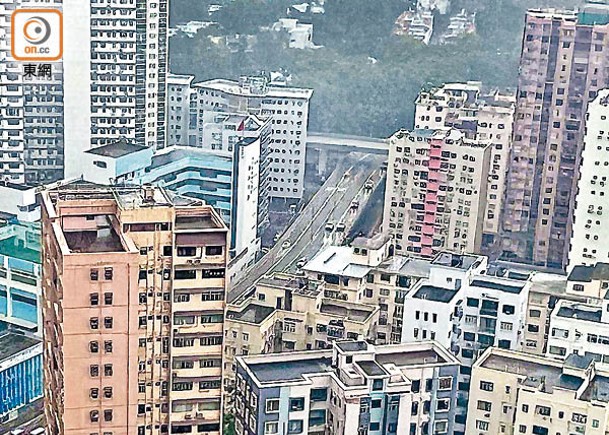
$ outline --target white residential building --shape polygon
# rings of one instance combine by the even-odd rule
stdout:
[[[401,130],[390,137],[387,182],[384,209],[383,228],[393,236],[396,253],[402,255],[411,252],[430,259],[443,250],[466,253],[479,253],[482,245],[482,232],[486,207],[490,153],[489,141],[468,140],[458,129],[436,130],[427,129],[410,132]]]
[[[270,185],[270,196],[292,202],[299,200],[303,197],[304,185],[305,159],[308,126],[309,104],[313,91],[309,89],[282,86],[270,81],[264,76],[258,77],[241,77],[239,82],[221,79],[212,80],[194,84],[192,88],[196,91],[197,108],[195,113],[199,116],[206,110],[253,115],[272,118],[272,127],[270,139],[269,171]]]
[[[122,137],[141,147],[155,147],[165,142],[167,48],[168,0],[150,2],[138,1],[106,2],[102,3],[82,0],[63,0],[64,40],[71,42],[64,46],[63,66],[64,70],[64,137],[65,177],[82,176],[82,154],[89,149],[113,143]]]
[[[483,231],[483,247],[494,242],[501,230],[500,226],[511,147],[511,140],[515,108],[515,94],[511,92],[501,92],[496,90],[484,92],[481,82],[470,81],[463,83],[448,83],[428,91],[421,91],[416,101],[415,120],[415,129],[426,129],[456,128],[471,139],[491,142],[491,153]]]
[[[609,126],[607,119],[609,112],[609,90],[601,90],[594,101],[589,104],[586,125],[583,149],[581,159],[575,204],[572,235],[570,244],[568,268],[570,270],[577,265],[593,265],[599,262],[609,262],[609,245],[606,240],[609,230]]]
[[[277,32],[284,31],[289,35],[288,47],[296,49],[308,49],[317,48],[313,42],[313,24],[299,22],[299,20],[295,18],[282,18],[273,25],[272,29]]]
[[[49,0],[42,3],[36,0],[11,0],[0,3],[0,181],[16,184],[42,184],[63,178],[63,166],[64,152],[63,137],[62,66],[61,62],[51,62],[51,78],[39,76],[38,63],[35,64],[37,77],[25,76],[24,71],[24,62],[15,62],[11,56],[11,15],[14,10],[21,8],[61,8],[62,0]]]

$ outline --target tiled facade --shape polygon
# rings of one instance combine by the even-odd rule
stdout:
[[[77,182],[43,194],[43,281],[45,340],[45,412],[51,433],[70,434],[131,434],[192,433],[219,434],[221,425],[222,347],[227,251],[227,229],[215,211],[199,201],[173,195],[160,188],[112,188]]]

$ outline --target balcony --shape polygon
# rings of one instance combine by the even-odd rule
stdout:
[[[219,422],[220,418],[220,410],[206,410],[202,411],[192,410],[193,411],[177,412],[171,412],[171,421],[178,424],[183,423],[210,423]]]

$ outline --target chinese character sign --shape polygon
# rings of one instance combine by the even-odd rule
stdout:
[[[17,9],[12,13],[11,40],[11,50],[12,56],[15,60],[20,61],[50,62],[59,60],[62,55],[63,32],[62,25],[62,16],[61,12],[55,9]]]

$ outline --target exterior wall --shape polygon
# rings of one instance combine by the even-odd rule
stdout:
[[[606,194],[609,190],[605,187],[609,180],[603,174],[609,164],[609,132],[607,128],[607,116],[609,112],[609,91],[603,90],[589,106],[585,127],[585,134],[578,180],[570,248],[568,270],[577,265],[587,265],[592,266],[599,262],[609,262],[609,250],[606,245],[606,232],[609,227],[609,217],[605,210],[609,210],[609,198]]]
[[[41,271],[40,258],[36,261],[30,258],[25,259],[23,255],[19,255],[19,249],[26,249],[30,252],[40,252],[40,227],[14,224],[0,228],[0,241],[12,244],[4,249],[0,248],[0,322],[26,329],[42,336],[41,324]]]
[[[599,90],[607,86],[609,78],[606,73],[609,58],[604,38],[609,29],[607,24],[589,25],[583,22],[586,13],[565,12],[532,10],[526,16],[520,69],[512,159],[510,165],[504,222],[505,235],[504,248],[516,252],[522,259],[531,259],[535,264],[561,268],[565,265],[568,251],[568,242],[571,237],[572,214],[582,148],[585,116],[589,97],[594,98]],[[601,13],[596,22],[608,22]],[[532,182],[529,174],[535,174]]]
[[[415,130],[412,134],[404,131],[397,132],[390,140],[389,166],[383,223],[384,227],[394,238],[397,255],[413,252],[429,259],[441,250],[447,249],[457,252],[481,252],[482,232],[486,202],[487,183],[481,180],[487,180],[490,149],[488,145],[465,142],[462,134],[455,130],[443,131]]]
[[[435,340],[446,348],[451,348],[453,323],[453,317],[457,306],[461,301],[460,296],[456,296],[448,303],[439,302],[417,298],[409,298],[404,304],[404,326],[402,332],[402,342],[407,343],[417,341]]]
[[[42,351],[42,344],[39,343],[11,357],[10,359],[0,362],[0,420],[2,420],[20,408],[27,405],[43,396],[43,385],[42,374],[43,370]]]

